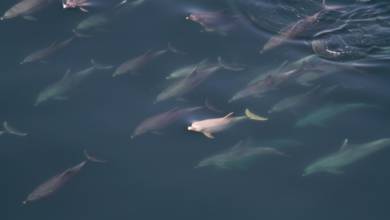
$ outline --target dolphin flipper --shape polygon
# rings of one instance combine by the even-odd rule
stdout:
[[[208,132],[203,132],[203,133],[207,138],[214,139],[215,138],[212,133]]]

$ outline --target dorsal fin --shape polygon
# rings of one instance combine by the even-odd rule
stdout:
[[[63,80],[69,77],[70,73],[71,73],[71,69],[70,68],[68,69],[67,70],[64,75],[62,79]]]
[[[241,139],[239,142],[235,144],[232,148],[232,150],[236,150],[240,148],[241,148],[244,143],[243,139],[242,141]]]
[[[340,151],[342,151],[346,150],[349,146],[348,142],[349,144],[349,140],[346,138],[343,142],[340,148]]]
[[[227,118],[231,117],[234,113],[235,112],[231,112],[229,113],[225,116],[222,118]]]
[[[51,48],[56,46],[57,45],[57,41],[54,41],[49,47]]]

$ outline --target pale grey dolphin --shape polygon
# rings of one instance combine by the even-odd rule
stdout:
[[[99,70],[107,70],[112,68],[112,66],[105,66],[97,63],[93,60],[91,60],[92,66],[76,73],[72,74],[71,75],[70,70],[67,71],[63,77],[63,78],[47,87],[39,93],[34,106],[37,106],[43,102],[50,100],[66,100],[70,91],[78,86],[92,74]]]
[[[235,145],[231,148],[215,155],[213,155],[202,160],[201,160],[195,168],[200,168],[209,166],[222,169],[242,169],[246,168],[254,162],[259,159],[263,157],[275,155],[273,156],[287,156],[286,154],[274,148],[265,146],[261,147],[255,147],[250,144],[246,141],[240,141]]]
[[[72,38],[67,39],[62,42],[58,43],[54,43],[48,47],[38,50],[29,55],[25,58],[23,60],[20,64],[23,64],[37,62],[45,62],[47,58],[48,58],[54,54],[67,46],[73,41],[74,37],[70,37]]]
[[[390,146],[390,138],[384,138],[373,141],[361,144],[354,144],[356,145],[349,144],[347,139],[345,140],[340,149],[340,150],[327,156],[321,158],[307,166],[304,170],[303,177],[311,174],[324,172],[334,174],[341,174],[345,171],[343,169],[354,163],[366,158],[371,155],[385,148]]]
[[[296,127],[317,126],[325,126],[328,121],[337,116],[343,113],[359,109],[370,108],[377,107],[377,106],[369,104],[363,103],[347,103],[345,104],[330,104],[320,108],[316,110],[302,118],[297,121],[295,125]]]

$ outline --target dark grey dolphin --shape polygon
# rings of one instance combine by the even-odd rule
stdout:
[[[150,117],[141,122],[135,129],[131,137],[132,139],[138,136],[151,132],[159,132],[170,125],[181,119],[187,115],[192,113],[193,112],[200,110],[204,107],[200,106],[197,106],[199,107],[192,107],[179,109],[177,108],[172,109],[166,112],[161,113]]]
[[[23,204],[26,204],[34,202],[48,197],[51,196],[63,187],[81,171],[88,162],[106,163],[105,162],[107,161],[101,160],[90,155],[85,151],[84,152],[86,159],[80,163],[52,177],[43,183],[41,184],[32,191],[23,202]]]
[[[23,60],[20,64],[23,64],[37,62],[44,62],[48,58],[59,51],[67,46],[73,41],[74,37],[72,37],[60,43],[54,43],[48,47],[38,50],[29,55],[25,58]]]

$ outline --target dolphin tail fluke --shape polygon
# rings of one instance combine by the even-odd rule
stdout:
[[[10,126],[6,120],[5,122],[4,120],[3,125],[4,130],[1,132],[17,136],[27,136],[28,134],[24,132],[22,132],[13,127]]]
[[[171,42],[168,42],[167,49],[167,51],[171,52],[175,54],[183,55],[187,55],[189,53],[180,50],[178,49],[174,46],[173,46]]]
[[[104,65],[97,62],[93,59],[90,60],[90,61],[94,68],[101,70],[108,70],[113,68],[113,66],[111,65]]]
[[[245,70],[245,67],[237,65],[233,65],[225,62],[220,55],[217,59],[218,60],[218,64],[221,68],[232,71],[241,71]]]
[[[245,110],[245,115],[248,119],[256,121],[266,121],[269,119],[264,117],[263,117],[256,114],[252,112],[248,109]]]
[[[98,163],[107,163],[107,160],[103,160],[96,157],[90,154],[89,154],[87,150],[84,150],[84,154],[87,160],[88,161]]]
[[[83,38],[90,38],[93,36],[85,34],[81,33],[75,29],[72,30],[72,31],[76,37]]]

